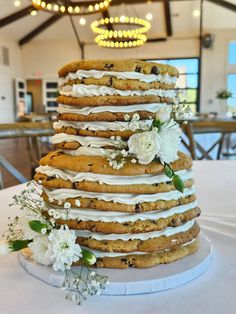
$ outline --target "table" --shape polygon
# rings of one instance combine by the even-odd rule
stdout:
[[[79,308],[64,299],[64,291],[49,286],[28,275],[19,265],[15,254],[0,257],[0,314],[62,314],[67,313],[71,314],[78,313],[127,314],[186,314],[234,314],[236,306],[236,174],[236,161],[194,161],[194,169],[199,203],[203,213],[199,221],[203,230],[213,243],[213,263],[204,275],[186,285],[173,290],[144,295],[110,297],[104,296],[90,298],[86,303]],[[0,201],[1,205],[0,216],[0,234],[6,224],[8,215],[15,216],[16,210],[7,206],[12,195],[21,190],[24,185],[19,185],[0,192]]]

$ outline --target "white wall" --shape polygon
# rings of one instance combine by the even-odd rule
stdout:
[[[14,112],[15,108],[14,93],[14,79],[22,76],[22,72],[21,65],[21,57],[20,50],[18,46],[16,41],[8,39],[0,33],[0,50],[2,46],[9,47],[9,55],[10,65],[8,66],[3,65],[0,59],[0,123],[6,123],[13,122],[15,118],[15,114]]]
[[[201,111],[207,112],[214,111],[220,111],[223,113],[219,105],[219,102],[216,98],[216,93],[221,89],[227,88],[227,74],[230,70],[228,66],[228,42],[232,40],[236,40],[236,29],[227,29],[223,30],[207,30],[207,32],[211,33],[214,37],[213,45],[211,49],[203,49],[202,68],[201,100]]]
[[[29,43],[22,47],[21,51],[22,57],[22,61],[23,73],[24,77],[28,79],[41,78],[53,78],[57,77],[57,73],[59,68],[65,64],[70,62],[81,58],[81,53],[79,48],[75,40],[53,40],[35,40]]]

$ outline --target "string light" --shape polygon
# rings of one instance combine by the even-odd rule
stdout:
[[[14,0],[14,6],[19,7],[21,5],[21,1],[20,0],[16,0],[15,2]]]
[[[83,15],[95,13],[101,11],[106,10],[112,1],[113,0],[106,0],[100,1],[99,0],[95,3],[91,5],[92,1],[88,1],[87,5],[83,3],[82,5],[78,6],[79,3],[75,1],[71,0],[32,0],[32,5],[38,10],[43,10],[48,11],[54,13],[56,12],[61,13],[72,15]],[[20,5],[20,0],[16,0],[14,3],[15,7]]]
[[[37,15],[37,11],[36,10],[32,10],[34,11],[30,11],[32,12],[30,13],[32,16],[36,16]]]
[[[79,23],[84,26],[86,23],[86,19],[84,18],[80,18]]]
[[[134,17],[128,17],[123,15],[119,17],[113,17],[92,21],[91,27],[92,31],[96,34],[95,41],[98,45],[102,47],[113,48],[127,48],[136,47],[144,45],[147,40],[146,34],[152,25],[146,20],[140,18]],[[127,29],[123,29],[115,30],[106,28],[107,25],[114,25],[132,26],[132,28]]]

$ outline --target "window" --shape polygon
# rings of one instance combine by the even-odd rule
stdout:
[[[232,93],[232,98],[229,98],[227,101],[227,111],[232,113],[235,112],[236,112],[236,41],[230,41],[228,44],[228,60],[227,79],[227,89],[231,91]]]
[[[198,72],[199,62],[198,58],[182,58],[181,59],[177,59],[155,60],[149,60],[152,61],[172,65],[178,68],[180,74],[176,86],[176,90],[177,90],[180,102],[186,104],[190,105],[193,111],[198,111],[199,107],[198,94],[199,96],[198,79]]]
[[[236,112],[236,73],[234,74],[228,74],[228,78],[227,83],[228,89],[233,93],[232,98],[228,99],[227,103],[228,111],[229,112]]]
[[[228,56],[228,63],[231,64],[236,64],[236,42],[231,42],[229,43]]]

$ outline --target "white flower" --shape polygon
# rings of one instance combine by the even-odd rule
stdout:
[[[47,228],[42,228],[41,230],[41,234],[44,235],[47,233]]]
[[[3,240],[0,240],[0,256],[2,255],[6,255],[10,253],[11,251],[11,250],[7,241]]]
[[[50,198],[48,199],[50,203],[54,202],[54,199],[52,198]]]
[[[125,114],[124,119],[125,121],[129,121],[130,120],[130,116],[127,114]]]
[[[29,243],[28,246],[31,250],[32,252],[32,256],[35,261],[44,265],[51,265],[52,263],[51,255],[54,253],[50,251],[49,246],[49,241],[48,236],[44,235],[39,235],[33,239],[33,242]]]
[[[151,162],[158,153],[160,148],[160,139],[156,129],[155,128],[151,131],[150,131],[134,134],[130,137],[128,141],[129,153],[136,155],[137,158],[140,164],[147,164]]]
[[[168,105],[164,107],[159,109],[156,113],[156,120],[160,120],[161,122],[165,122],[165,121],[170,119],[170,115],[172,110],[172,108],[169,104],[169,107]]]
[[[58,230],[56,229],[52,230],[48,237],[49,241],[49,249],[51,253],[51,261],[53,261],[53,267],[55,271],[65,271],[65,269],[69,269],[73,262],[78,261],[82,255],[80,246],[76,242],[76,235],[73,230],[69,230],[68,226],[61,226]]]
[[[167,125],[163,125],[160,132],[159,131],[160,141],[160,149],[158,155],[162,163],[169,163],[174,161],[179,158],[178,157],[177,153],[179,148],[180,141],[181,141],[179,125],[173,120],[171,120]]]
[[[140,118],[139,114],[135,113],[133,116],[131,121],[136,121],[140,120]]]
[[[56,219],[60,219],[60,213],[55,211],[53,218]]]
[[[49,212],[49,216],[54,216],[55,210],[51,208],[50,210],[49,208],[48,214]]]
[[[72,206],[71,205],[69,202],[65,202],[64,204],[64,208],[67,209],[68,209]]]
[[[33,220],[39,220],[38,217],[34,216],[25,215],[21,217],[19,217],[19,225],[21,226],[23,233],[24,239],[30,240],[39,235],[38,234],[38,233],[34,231],[30,228],[29,222]]]
[[[134,159],[131,159],[132,164],[133,163],[136,163],[137,161],[137,160],[133,158]]]

